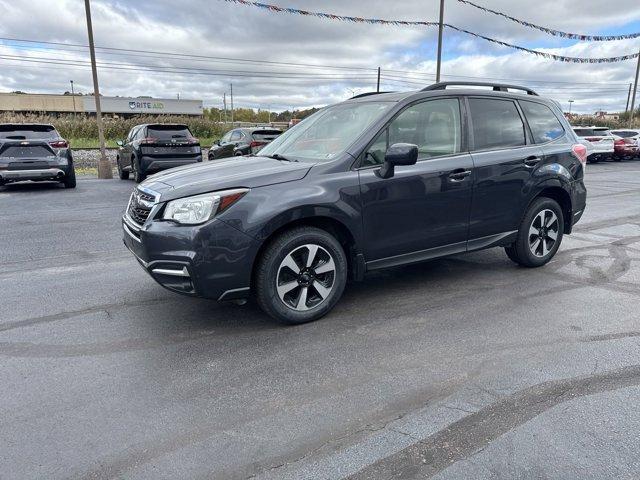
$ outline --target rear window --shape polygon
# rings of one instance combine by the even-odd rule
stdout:
[[[545,143],[556,139],[560,137],[564,134],[564,128],[552,110],[545,105],[538,103],[527,101],[520,101],[521,105],[531,129],[535,143]]]
[[[9,139],[43,139],[47,140],[60,138],[59,135],[53,126],[47,125],[0,125],[0,138]]]
[[[282,132],[278,130],[259,130],[252,133],[252,137],[256,140],[272,140],[281,134]]]
[[[638,132],[628,131],[612,131],[611,133],[620,137],[625,138],[629,138],[638,135]]]
[[[192,135],[187,126],[173,125],[156,125],[147,127],[147,136],[162,141],[176,139],[192,138]]]
[[[609,130],[607,129],[593,129],[593,136],[606,136],[609,134]]]
[[[509,100],[478,98],[469,98],[473,126],[474,146],[476,150],[511,147],[525,145],[524,125],[514,101]]]
[[[55,156],[55,154],[50,150],[43,146],[11,146],[2,151],[2,157],[26,158],[45,157]]]
[[[574,132],[579,136],[583,137],[594,136],[594,133],[592,129],[582,128],[574,128]]]

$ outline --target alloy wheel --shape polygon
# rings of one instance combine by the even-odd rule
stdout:
[[[305,311],[316,307],[323,303],[329,296],[333,289],[336,277],[336,264],[331,254],[324,248],[315,244],[307,244],[296,248],[285,256],[278,269],[276,279],[276,289],[279,299],[288,307],[297,311]]]
[[[545,257],[554,247],[557,241],[559,232],[559,221],[557,216],[551,209],[544,209],[535,216],[530,226],[528,238],[530,251],[537,257]]]

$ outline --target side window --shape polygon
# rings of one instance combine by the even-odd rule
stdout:
[[[479,98],[469,98],[470,112],[473,125],[474,149],[479,150],[521,146],[526,144],[524,124],[514,102],[510,100]]]
[[[395,118],[388,127],[377,136],[367,153],[364,165],[369,166],[383,163],[386,150],[395,143],[408,143],[418,145],[419,160],[454,154],[461,152],[461,127],[459,99],[449,98],[436,100],[427,101],[408,107]]]
[[[556,139],[560,137],[564,134],[564,128],[556,116],[550,108],[545,105],[539,103],[528,101],[521,101],[520,103],[531,129],[535,143],[545,143]]]
[[[242,138],[242,134],[240,131],[236,130],[237,131],[233,131],[230,137],[230,141],[238,141]]]
[[[141,127],[135,132],[134,136],[134,140],[140,140],[146,137],[146,127]]]
[[[223,144],[228,142],[230,138],[231,134],[231,132],[227,132],[220,140],[220,143]]]

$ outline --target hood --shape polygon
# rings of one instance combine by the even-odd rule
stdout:
[[[160,194],[159,201],[163,201],[220,190],[240,187],[253,188],[303,179],[312,166],[311,164],[282,161],[269,158],[256,156],[257,157],[235,157],[228,159],[200,163],[171,169],[151,176],[140,185],[143,189],[148,189]]]

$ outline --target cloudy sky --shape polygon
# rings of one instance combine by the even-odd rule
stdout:
[[[236,106],[277,110],[326,105],[375,88],[376,68],[382,67],[382,90],[411,90],[434,82],[437,28],[380,26],[348,23],[276,13],[217,0],[92,0],[94,31],[96,46],[139,51],[98,50],[100,86],[103,95],[174,97],[202,99],[206,106],[220,106],[223,94],[232,82]],[[34,93],[61,93],[69,89],[69,80],[73,79],[78,92],[92,91],[88,59],[85,15],[82,0],[0,0],[0,92],[18,90]],[[628,86],[635,74],[635,60],[611,64],[567,64],[539,58],[445,29],[443,80],[496,80],[524,84],[558,100],[568,110],[567,100],[574,99],[573,111],[584,112],[625,110]],[[606,2],[599,0],[475,0],[479,4],[543,26],[574,33],[599,34],[640,32],[640,11],[637,0]],[[640,39],[609,42],[585,43],[552,37],[451,0],[446,0],[445,22],[507,42],[568,56],[605,57],[636,53],[640,48]],[[356,0],[350,1],[272,0],[272,4],[344,15],[407,20],[438,20],[438,0]]]

